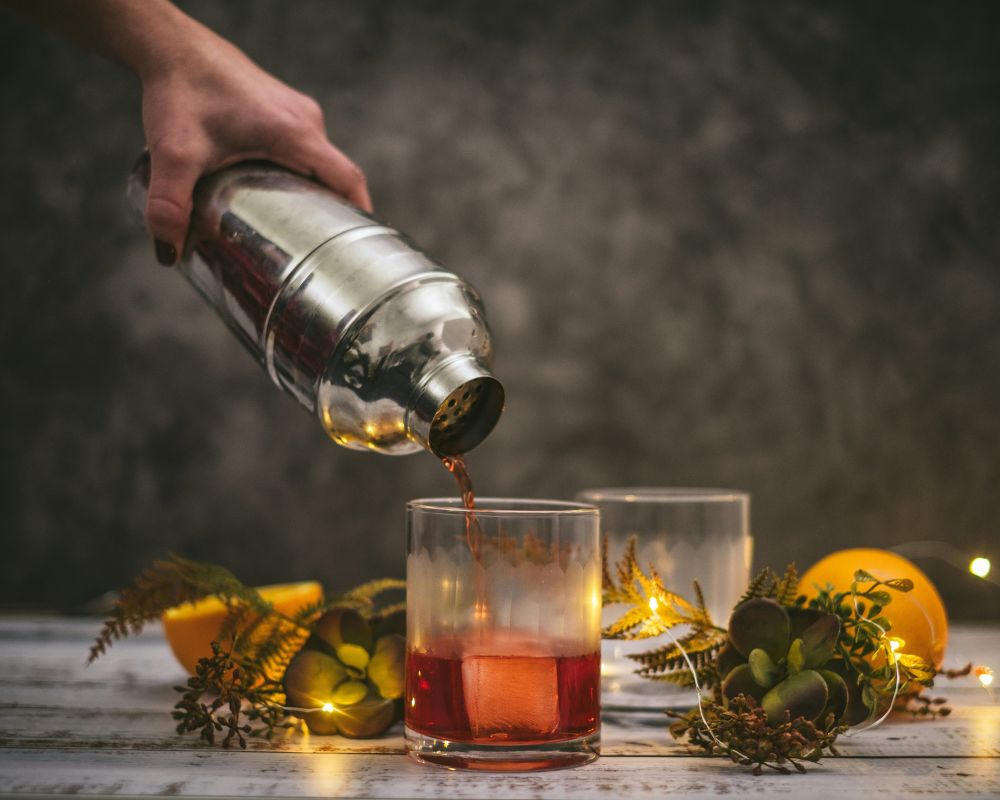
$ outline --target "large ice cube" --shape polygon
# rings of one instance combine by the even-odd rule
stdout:
[[[489,738],[500,741],[532,740],[556,732],[559,722],[557,672],[556,658],[512,637],[502,636],[487,642],[481,642],[467,651],[462,660],[462,671],[464,699],[472,733],[477,738]]]

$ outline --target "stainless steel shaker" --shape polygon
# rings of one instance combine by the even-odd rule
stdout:
[[[481,299],[471,286],[427,257],[400,233],[370,217],[314,181],[265,162],[245,162],[201,179],[196,188],[190,231],[179,268],[279,386],[315,415],[332,440],[349,448],[403,455],[424,448],[440,456],[463,454],[482,441],[496,424],[504,405],[504,388],[491,372],[492,348]],[[136,165],[128,184],[132,210],[142,216],[149,180],[149,158],[145,155]]]

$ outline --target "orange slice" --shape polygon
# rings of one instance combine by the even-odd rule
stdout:
[[[218,639],[227,614],[227,607],[218,597],[212,596],[193,603],[187,603],[167,610],[162,616],[164,633],[177,660],[193,676],[198,659],[211,656],[211,642]],[[323,587],[315,581],[256,587],[263,599],[272,604],[279,613],[290,616],[306,606],[323,600]]]

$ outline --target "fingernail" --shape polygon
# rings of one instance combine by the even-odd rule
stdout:
[[[157,259],[161,265],[170,266],[176,262],[177,257],[176,250],[174,246],[162,240],[155,239],[155,250]]]

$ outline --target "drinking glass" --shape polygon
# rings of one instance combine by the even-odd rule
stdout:
[[[590,489],[579,492],[576,499],[599,507],[601,514],[601,529],[608,542],[609,563],[613,568],[623,554],[630,537],[636,536],[638,562],[645,571],[652,563],[668,589],[693,601],[693,581],[697,579],[703,592],[707,608],[716,624],[726,626],[731,610],[745,590],[750,577],[753,543],[749,528],[749,494],[741,491],[701,488],[627,487]],[[602,688],[606,708],[662,708],[665,698],[676,705],[694,701],[693,692],[658,681],[649,681],[634,674],[638,664],[626,656],[671,643],[666,635],[653,639],[633,641],[611,640],[602,643]],[[621,617],[627,607],[616,603],[604,609],[602,624],[608,625]],[[677,638],[688,630],[680,626],[672,632]]]
[[[600,741],[600,633],[601,593],[599,514],[593,506],[577,503],[537,500],[478,498],[471,513],[456,498],[414,500],[408,503],[407,632],[405,735],[408,753],[420,761],[453,767],[504,771],[549,769],[584,764],[598,757]]]

